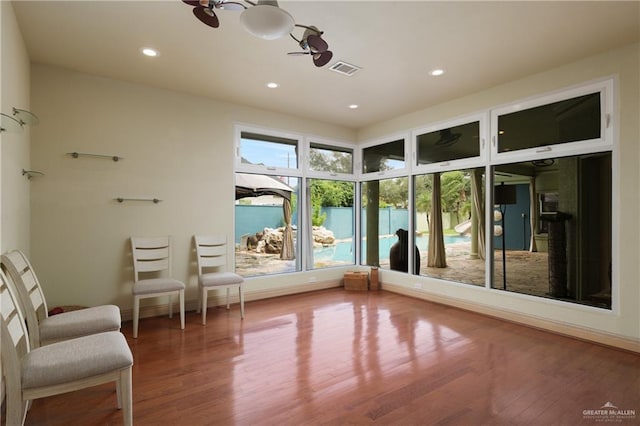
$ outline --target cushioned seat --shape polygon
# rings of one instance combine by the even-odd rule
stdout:
[[[134,283],[132,291],[134,295],[148,294],[160,292],[176,291],[185,289],[185,284],[180,281],[170,278],[155,278],[136,282]]]
[[[32,266],[24,253],[18,250],[13,250],[2,255],[1,260],[2,264],[9,273],[10,279],[8,283],[18,295],[18,301],[25,316],[29,330],[30,346],[34,348],[59,341],[102,332],[120,330],[121,324],[121,315],[119,307],[114,305],[105,305],[49,316],[45,296],[39,281]]]
[[[129,367],[133,364],[133,358],[124,336],[118,331],[109,332],[91,335],[52,344],[34,350],[26,354],[22,361],[22,379],[23,389],[49,386],[62,384],[82,379],[86,377],[96,376]]]
[[[41,344],[46,344],[77,337],[86,336],[97,333],[108,331],[120,331],[121,321],[120,309],[114,305],[104,305],[102,306],[92,307],[63,313],[48,317],[42,320],[39,327]]]
[[[234,284],[238,285],[244,281],[242,277],[237,274],[229,272],[221,272],[219,273],[205,273],[200,276],[201,284],[202,286],[206,286],[225,285]]]

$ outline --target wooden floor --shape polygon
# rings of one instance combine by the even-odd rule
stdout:
[[[413,425],[556,425],[597,424],[597,419],[584,414],[585,410],[597,410],[610,402],[621,410],[635,410],[635,417],[618,419],[624,424],[640,424],[640,359],[638,355],[567,338],[491,318],[387,292],[359,293],[330,290],[247,303],[245,320],[241,321],[237,304],[230,310],[210,308],[206,327],[201,325],[197,314],[188,312],[185,332],[179,329],[179,317],[141,319],[139,339],[131,339],[131,322],[122,327],[136,359],[133,374],[134,424],[139,425],[320,425],[366,424]],[[26,425],[122,425],[121,413],[116,410],[113,386],[104,386],[35,401],[27,417]]]

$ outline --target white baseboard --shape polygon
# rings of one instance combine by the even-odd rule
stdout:
[[[470,302],[417,290],[393,284],[381,284],[383,290],[445,305],[489,316],[503,320],[579,339],[634,352],[640,354],[640,339],[633,339],[604,332],[541,318],[529,315]]]

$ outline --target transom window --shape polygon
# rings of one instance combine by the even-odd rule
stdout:
[[[454,160],[472,157],[478,157],[480,154],[480,122],[477,121],[469,123],[420,134],[416,137],[417,151],[417,164],[420,165]]]

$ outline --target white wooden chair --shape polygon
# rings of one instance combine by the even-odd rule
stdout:
[[[117,406],[123,410],[124,426],[132,425],[132,374],[133,356],[124,336],[118,331],[100,333],[59,342],[31,350],[24,316],[18,307],[17,296],[7,284],[7,276],[0,270],[0,293],[1,305],[0,326],[2,350],[1,355],[6,391],[6,424],[13,426],[24,424],[30,401],[36,399],[69,392],[111,382],[116,382]]]
[[[202,311],[202,324],[206,325],[206,316],[208,293],[209,290],[226,289],[226,295],[227,309],[230,309],[229,300],[229,293],[231,288],[238,288],[239,296],[241,318],[244,318],[244,280],[240,275],[230,272],[226,272],[227,264],[227,241],[225,236],[194,236],[198,265],[198,274],[199,294],[198,312]],[[216,268],[215,272],[206,272],[212,268]]]
[[[140,299],[163,296],[168,296],[169,302],[169,318],[173,317],[172,295],[177,294],[179,298],[181,329],[185,328],[185,317],[184,298],[185,284],[171,277],[172,266],[171,261],[171,254],[170,237],[165,236],[161,237],[131,237],[131,242],[134,270],[134,282],[132,292],[134,297],[133,320],[133,337],[137,339],[138,333]],[[147,275],[153,274],[154,278],[141,278],[142,274]]]
[[[21,309],[26,318],[31,347],[35,348],[59,341],[107,331],[119,331],[121,326],[121,316],[119,307],[114,305],[106,305],[74,311],[67,312],[52,316],[48,316],[48,308],[41,285],[27,257],[20,250],[14,250],[1,255],[1,263],[8,272],[10,277],[8,285],[15,287]]]

